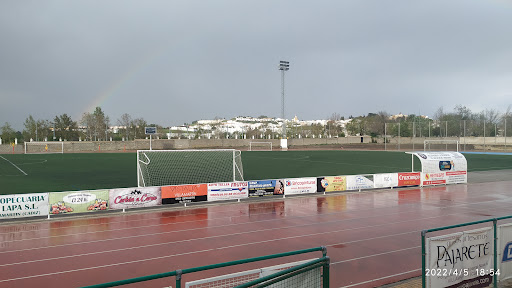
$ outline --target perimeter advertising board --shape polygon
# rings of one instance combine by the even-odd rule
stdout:
[[[188,203],[193,202],[207,201],[207,184],[195,184],[193,185],[183,185],[167,186],[161,187],[162,203],[163,204]]]
[[[421,177],[420,172],[411,172],[409,173],[398,173],[398,186],[417,186],[421,184]]]
[[[33,193],[31,194],[5,195],[0,196],[0,219],[17,218],[39,216],[44,216],[48,215],[49,208],[48,204],[49,198],[49,193]]]
[[[49,193],[50,214],[64,214],[75,213],[92,212],[109,209],[109,190],[93,190],[91,191],[65,192],[57,192]]]
[[[370,189],[374,188],[373,175],[364,175],[366,176],[360,175],[349,175],[351,176],[346,176],[347,180],[347,190]]]
[[[317,192],[328,192],[339,191],[343,191],[347,190],[347,187],[346,176],[330,176],[326,177],[318,177],[317,180]]]
[[[163,204],[162,203],[161,196],[160,187],[140,187],[136,188],[132,188],[110,189],[109,194],[110,209],[124,209],[144,207],[149,207]]]
[[[467,183],[467,162],[464,156],[458,152],[415,152],[410,154],[412,154],[419,158],[422,166],[421,181],[421,185],[453,184],[458,183]]]
[[[493,267],[493,231],[492,227],[485,228],[428,238],[426,250],[426,269],[425,273],[427,287],[431,288],[446,287],[470,287],[474,288],[483,287],[488,287],[492,282],[492,276],[488,273]]]
[[[502,251],[500,256],[498,259],[500,275],[499,273],[499,280],[501,281],[506,280],[512,278],[512,224],[509,223],[498,226],[498,240],[499,242],[498,247],[498,251]]]
[[[383,173],[381,174],[375,174],[373,175],[374,183],[374,188],[390,188],[399,186],[399,178],[397,173]]]
[[[316,193],[317,191],[317,178],[311,177],[307,177],[309,178],[301,178],[285,179],[285,185],[284,194],[286,195],[301,194],[312,193]]]
[[[248,184],[249,185],[248,190],[248,197],[258,197],[276,195],[280,195],[284,194],[284,180],[279,179],[277,180],[267,180],[249,181]]]
[[[248,198],[248,182],[223,182],[219,183],[211,183],[207,184],[208,186],[208,194],[207,201],[233,200],[245,198]]]

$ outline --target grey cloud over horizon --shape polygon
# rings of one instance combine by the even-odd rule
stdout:
[[[451,1],[233,1],[34,1],[0,1],[0,123],[9,122],[18,130],[22,129],[25,118],[31,115],[38,119],[50,119],[65,112],[78,121],[82,114],[99,105],[114,122],[124,113],[166,126],[176,125],[195,120],[242,115],[257,116],[261,115],[280,116],[280,72],[276,69],[280,59],[290,61],[291,68],[286,75],[286,115],[288,119],[296,115],[301,119],[325,119],[335,112],[345,116],[381,111],[432,115],[442,105],[448,112],[459,103],[477,112],[486,109],[497,109],[503,113],[512,102],[512,38],[509,31],[512,26],[512,1]]]

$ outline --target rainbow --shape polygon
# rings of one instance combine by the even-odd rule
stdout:
[[[96,107],[100,107],[109,99],[116,94],[116,92],[122,88],[128,82],[135,77],[135,75],[149,66],[166,51],[167,46],[163,47],[159,47],[152,51],[147,53],[136,62],[128,69],[118,77],[103,90],[94,97],[92,102],[88,105],[81,112],[80,117],[85,113],[93,113]]]

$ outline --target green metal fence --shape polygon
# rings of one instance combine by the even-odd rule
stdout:
[[[314,252],[318,251],[322,252],[322,257],[294,267],[260,278],[237,287],[265,287],[307,272],[317,268],[322,268],[322,288],[329,288],[329,269],[330,261],[324,246],[313,248],[269,255],[245,259],[221,263],[192,268],[156,274],[117,281],[82,287],[85,288],[106,288],[142,282],[170,277],[175,277],[175,288],[182,288],[183,275],[196,272],[249,263],[290,256]]]
[[[422,287],[426,287],[426,237],[427,233],[445,230],[474,225],[485,223],[493,222],[493,226],[494,237],[493,241],[494,251],[493,259],[494,271],[498,271],[498,247],[497,243],[498,239],[497,234],[497,222],[501,220],[512,219],[512,215],[507,216],[471,222],[448,226],[436,228],[428,229],[421,231],[422,257]],[[497,288],[498,284],[498,277],[493,277],[493,287]]]

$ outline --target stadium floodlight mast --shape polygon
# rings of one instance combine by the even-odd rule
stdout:
[[[284,85],[285,79],[284,81],[285,71],[289,71],[289,62],[287,61],[280,61],[279,68],[280,71],[281,69],[281,79],[282,97],[281,117],[283,121],[282,126],[282,139],[284,139],[285,143],[287,138],[286,136],[286,131],[285,112],[285,99],[284,101],[285,94],[285,90]],[[282,148],[287,148],[287,142],[284,146],[282,140]]]

